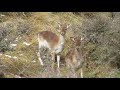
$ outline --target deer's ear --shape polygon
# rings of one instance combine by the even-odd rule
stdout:
[[[61,23],[58,23],[58,28],[61,28]]]
[[[67,27],[67,29],[72,25],[70,24],[68,24]]]
[[[75,42],[75,38],[74,37],[70,37],[70,39],[74,42]]]
[[[60,32],[61,24],[59,22],[56,30],[59,32]]]

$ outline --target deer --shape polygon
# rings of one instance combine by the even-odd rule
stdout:
[[[41,65],[44,66],[43,60],[41,59],[40,52],[40,48],[44,46],[45,47],[49,49],[52,59],[52,61],[55,61],[55,55],[57,55],[57,66],[59,69],[60,65],[60,54],[63,50],[64,49],[65,37],[67,31],[70,26],[70,24],[64,24],[58,23],[58,27],[57,32],[58,30],[58,35],[55,33],[49,30],[47,31],[42,31],[37,34],[38,36],[38,41],[39,45],[38,50],[39,48],[38,58],[40,62]]]
[[[80,37],[70,37],[70,41],[71,40],[73,44],[71,44],[75,46],[71,46],[73,47],[69,50],[68,51],[65,57],[66,68],[67,67],[69,69],[71,69],[75,71],[75,69],[81,68],[80,69],[81,78],[83,78],[83,72],[82,68],[85,60],[84,61],[84,56],[82,51],[80,47],[81,43],[81,41],[84,39]]]

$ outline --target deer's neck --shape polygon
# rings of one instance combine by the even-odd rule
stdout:
[[[59,41],[57,46],[55,48],[55,52],[58,53],[59,53],[63,50],[64,46],[65,39],[64,36],[60,35],[59,37]]]
[[[65,40],[65,36],[60,35],[59,38],[59,43],[62,45],[64,45]]]

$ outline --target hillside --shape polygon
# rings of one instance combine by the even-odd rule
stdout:
[[[71,42],[70,37],[80,36],[85,38],[80,47],[81,47],[84,53],[88,52],[87,53],[85,62],[83,69],[85,78],[116,78],[120,77],[120,70],[119,72],[120,64],[120,13],[118,12],[0,12],[0,77],[11,78],[17,78],[21,77],[26,78],[38,78],[36,77],[43,78],[67,78],[68,76],[72,78],[76,78],[74,74],[77,74],[78,79],[80,76],[80,70],[73,72],[66,68],[65,65],[64,59],[66,54],[73,44]],[[64,49],[61,54],[60,70],[59,74],[56,68],[54,71],[51,67],[51,57],[49,53],[49,51],[45,50],[41,53],[45,56],[45,66],[43,67],[41,66],[37,56],[38,48],[37,33],[41,31],[49,30],[57,34],[58,35],[57,29],[58,27],[58,23],[67,24],[71,24],[70,28],[69,29],[66,34],[65,42],[65,46]]]

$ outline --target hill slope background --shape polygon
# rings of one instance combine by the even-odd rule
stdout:
[[[6,78],[26,77],[30,78],[32,77],[37,78],[35,77],[46,78],[58,78],[75,77],[73,72],[69,71],[64,65],[64,59],[67,52],[70,48],[71,48],[72,44],[70,40],[70,36],[80,36],[85,38],[85,40],[83,41],[81,46],[84,52],[88,52],[85,65],[83,69],[84,71],[84,77],[87,78],[101,78],[120,77],[120,70],[119,72],[120,64],[120,13],[118,12],[0,12],[0,74],[2,78],[3,74]],[[58,28],[58,23],[64,23],[71,24],[71,26],[66,36],[65,47],[62,53],[61,52],[62,57],[60,73],[58,75],[57,71],[53,71],[50,67],[50,56],[48,51],[44,51],[43,53],[46,57],[45,59],[46,65],[45,67],[41,67],[36,53],[38,50],[38,44],[37,40],[36,33],[46,30],[51,30],[57,34],[59,33],[55,30]],[[79,75],[76,77],[80,77],[80,72],[79,70],[75,72]]]

